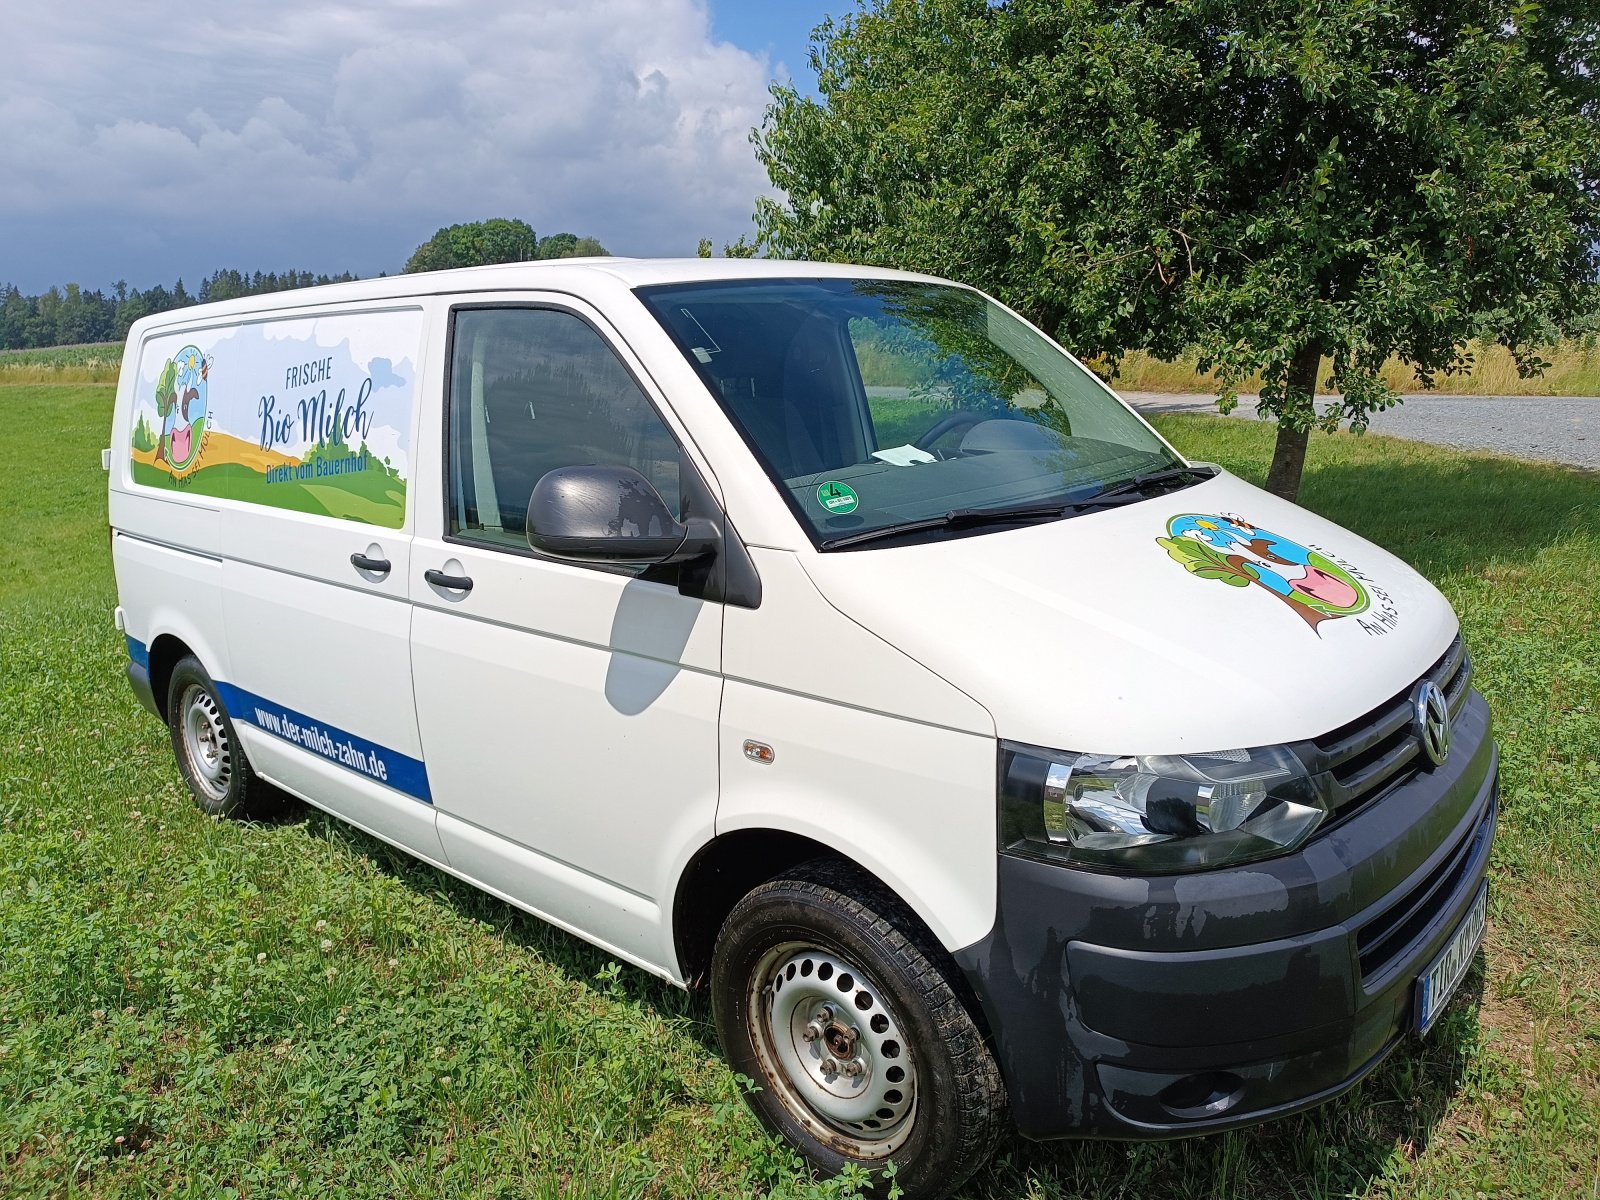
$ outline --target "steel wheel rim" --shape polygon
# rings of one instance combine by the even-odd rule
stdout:
[[[180,700],[184,751],[191,768],[191,775],[210,799],[220,801],[226,798],[232,774],[231,748],[220,706],[207,690],[195,683],[185,688]]]
[[[776,1095],[796,1118],[833,1149],[860,1159],[884,1158],[903,1145],[911,1133],[916,1105],[917,1071],[911,1047],[884,990],[865,972],[838,952],[799,942],[786,942],[765,952],[751,977],[749,1001],[755,1048]]]

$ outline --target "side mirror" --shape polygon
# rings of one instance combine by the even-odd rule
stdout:
[[[531,493],[525,531],[531,548],[551,557],[569,560],[660,564],[693,560],[714,552],[719,540],[718,528],[703,517],[679,523],[651,483],[637,471],[627,466],[591,465],[555,469],[540,478]]]

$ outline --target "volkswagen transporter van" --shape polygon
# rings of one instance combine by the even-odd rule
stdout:
[[[1223,1130],[1308,1108],[1349,1088],[1405,1039],[1428,1034],[1474,956],[1484,930],[1486,864],[1496,821],[1496,749],[1453,612],[1435,588],[1391,554],[1212,465],[1188,461],[1080,364],[1017,315],[972,289],[916,274],[803,262],[611,260],[514,265],[363,281],[186,309],[140,320],[127,341],[109,457],[112,544],[133,689],[168,726],[180,771],[207,813],[248,813],[269,786],[292,794],[674,984],[707,986],[729,1065],[757,1082],[755,1111],[823,1170],[894,1163],[906,1194],[942,1195],[980,1165],[1006,1127],[1030,1137],[1162,1138]]]

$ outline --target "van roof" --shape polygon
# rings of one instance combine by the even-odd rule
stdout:
[[[140,330],[193,324],[233,316],[342,303],[469,292],[532,289],[582,293],[600,277],[629,288],[655,284],[770,278],[878,278],[941,282],[931,276],[882,268],[798,260],[715,258],[654,259],[617,257],[592,257],[503,264],[389,276],[270,293],[165,311],[141,319],[136,326]]]

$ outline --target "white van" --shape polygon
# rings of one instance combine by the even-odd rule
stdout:
[[[848,266],[768,261],[610,259],[515,265],[371,280],[168,312],[136,323],[127,342],[109,458],[112,545],[134,690],[168,724],[181,772],[206,812],[248,812],[269,783],[678,985],[707,983],[729,1065],[757,1082],[756,1112],[825,1170],[893,1161],[908,1196],[942,1195],[977,1168],[1008,1124],[1029,1137],[1169,1137],[1230,1128],[1312,1106],[1350,1087],[1405,1038],[1428,1032],[1473,957],[1484,930],[1486,864],[1496,819],[1496,749],[1450,606],[1394,556],[1211,465],[1188,462],[1090,373],[1029,324],[975,290],[924,276]]]

